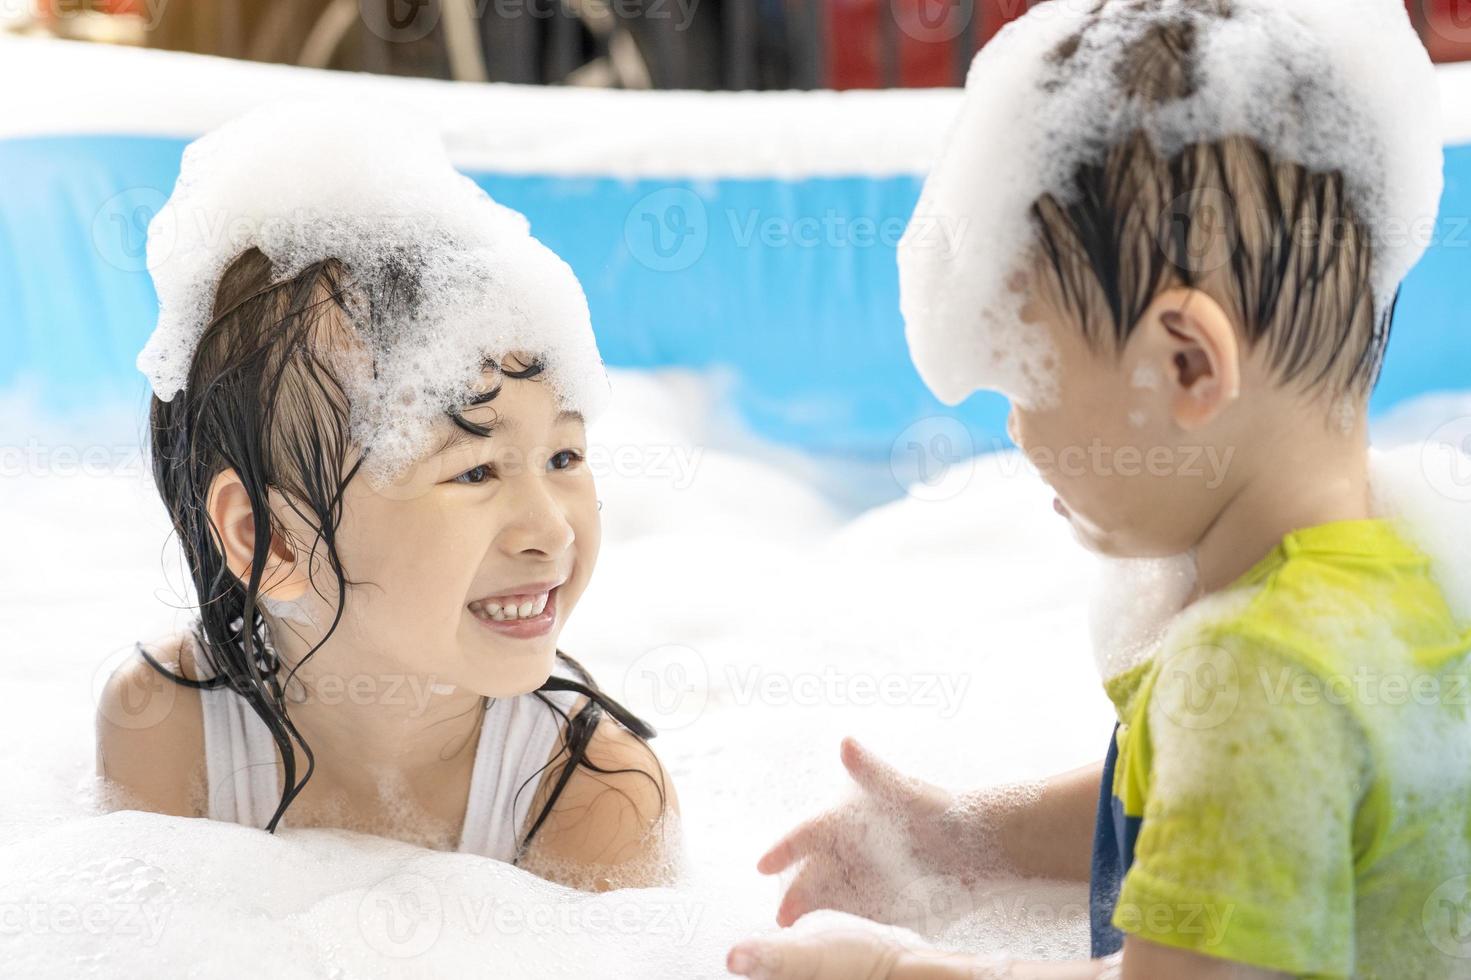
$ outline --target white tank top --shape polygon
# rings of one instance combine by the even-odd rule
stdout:
[[[514,697],[493,699],[487,708],[477,746],[471,782],[458,851],[477,854],[506,862],[513,862],[542,773],[561,737],[562,719],[533,693]],[[209,792],[208,818],[266,828],[280,801],[277,748],[269,730],[244,700],[227,686],[200,689]],[[575,691],[549,691],[541,693],[569,715],[581,696]],[[277,826],[288,824],[289,809]]]

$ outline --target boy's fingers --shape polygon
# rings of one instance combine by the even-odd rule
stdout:
[[[790,866],[800,855],[798,844],[800,829],[786,836],[759,858],[756,867],[759,873],[767,875],[778,873]]]
[[[813,871],[805,867],[788,888],[778,909],[776,917],[777,924],[784,928],[790,926],[807,913],[816,907],[814,892],[816,884]]]
[[[791,831],[758,859],[757,870],[763,874],[776,874],[813,851],[821,848],[823,842],[830,834],[833,816],[831,811],[803,822]]]
[[[821,952],[808,943],[790,936],[770,939],[748,940],[733,947],[727,957],[727,967],[730,972],[757,980],[817,980],[820,976]]]
[[[854,780],[869,794],[888,801],[897,801],[913,795],[916,781],[906,776],[860,745],[855,739],[848,737],[842,741],[840,753],[843,764]]]

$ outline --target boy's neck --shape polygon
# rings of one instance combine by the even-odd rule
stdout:
[[[1233,494],[1196,546],[1197,598],[1227,588],[1271,552],[1288,533],[1336,521],[1365,519],[1371,516],[1366,423],[1361,421],[1352,432],[1332,432],[1318,422],[1277,434],[1253,459],[1251,472],[1233,488]]]

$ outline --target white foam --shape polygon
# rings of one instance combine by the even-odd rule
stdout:
[[[591,444],[634,458],[597,472],[605,536],[600,565],[561,643],[608,689],[662,731],[653,743],[677,787],[691,877],[676,887],[582,895],[473,855],[431,852],[362,835],[294,829],[274,838],[238,825],[144,814],[97,817],[77,785],[90,789],[95,706],[86,695],[139,640],[181,625],[192,615],[169,523],[136,453],[136,406],[97,408],[78,432],[39,419],[23,401],[0,394],[0,538],[25,561],[0,562],[0,630],[13,654],[0,660],[0,686],[14,702],[0,717],[0,925],[27,923],[4,936],[7,968],[30,978],[72,978],[89,967],[123,975],[190,971],[203,978],[238,976],[242,962],[269,977],[366,976],[626,977],[647,980],[718,976],[731,943],[772,928],[782,884],[754,872],[755,858],[798,820],[838,803],[852,784],[837,759],[839,738],[852,733],[902,771],[956,790],[1036,779],[1102,758],[1114,717],[1090,664],[1084,594],[1096,564],[1050,507],[1051,493],[1016,453],[978,459],[953,497],[913,495],[862,512],[831,503],[814,485],[838,466],[813,457],[794,467],[791,454],[717,439],[705,378],[615,373],[620,399],[590,431]],[[1076,886],[996,882],[981,893],[956,892],[942,876],[902,891],[927,942],[989,955],[1083,957],[1087,950],[1086,890]],[[651,652],[674,643],[685,656],[664,659],[663,692],[650,684]],[[832,672],[870,688],[807,684]],[[1465,399],[1443,402],[1441,419],[1469,414]],[[769,601],[741,601],[756,581]],[[77,574],[76,555],[86,553],[89,578]],[[886,467],[877,479],[900,493]]]
[[[1191,555],[1154,559],[1100,559],[1099,572],[1090,603],[1093,646],[1100,677],[1106,679],[1119,675],[1141,662],[1151,653],[1171,623],[1186,605],[1195,587],[1197,570]]]
[[[160,399],[169,400],[186,384],[190,360],[209,317],[220,276],[235,257],[253,245],[271,259],[283,279],[329,256],[345,263],[352,277],[351,294],[371,302],[371,315],[353,303],[355,324],[373,367],[343,365],[355,440],[371,450],[367,471],[377,479],[389,478],[426,449],[432,430],[446,408],[466,405],[481,377],[481,361],[518,353],[540,356],[561,404],[591,419],[606,402],[607,388],[584,294],[569,266],[531,236],[525,217],[492,201],[475,183],[454,170],[436,133],[404,107],[305,103],[265,106],[221,127],[187,147],[175,191],[148,227],[148,264],[160,299],[160,321],[137,361]],[[421,292],[408,300],[383,293],[390,276],[406,267],[414,271]]]
[[[1411,542],[1431,559],[1437,579],[1456,617],[1471,623],[1471,486],[1471,416],[1465,416],[1441,428],[1446,441],[1437,439],[1384,452],[1376,451],[1371,455],[1371,479],[1377,512],[1396,520]],[[1455,444],[1448,440],[1454,431],[1462,440]]]
[[[941,157],[928,179],[899,251],[901,300],[911,352],[921,376],[942,401],[957,403],[977,388],[994,388],[1025,404],[1044,404],[1056,393],[1049,346],[1039,330],[1021,320],[1022,295],[1006,286],[1034,240],[1028,210],[1045,192],[1069,202],[1071,177],[1079,164],[1101,162],[1107,149],[1138,128],[1167,156],[1189,143],[1243,133],[1283,158],[1317,171],[1342,170],[1352,207],[1370,230],[1374,246],[1372,283],[1377,311],[1386,310],[1397,285],[1425,249],[1442,190],[1442,149],[1434,70],[1398,0],[1233,0],[1228,19],[1202,14],[1197,0],[1161,0],[1146,4],[1111,2],[1101,6],[1067,0],[1038,6],[1005,28],[978,54],[968,75],[965,100]],[[1148,110],[1121,95],[1116,68],[1123,50],[1150,26],[1185,19],[1197,26],[1199,88],[1188,98]],[[948,249],[929,248],[924,230],[939,220],[965,230]],[[1049,55],[1087,27],[1076,53],[1060,64]]]

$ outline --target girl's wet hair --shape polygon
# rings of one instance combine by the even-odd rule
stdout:
[[[314,565],[325,560],[328,579],[335,580],[333,620],[302,662],[314,655],[338,628],[352,580],[340,561],[336,541],[346,487],[359,474],[364,458],[349,438],[348,401],[339,377],[340,355],[353,349],[347,307],[371,317],[374,302],[411,303],[419,285],[412,261],[399,264],[364,297],[340,262],[326,258],[279,282],[269,258],[253,247],[236,258],[220,280],[211,319],[197,344],[185,388],[168,401],[151,399],[150,444],[154,478],[181,544],[199,604],[196,648],[209,669],[207,679],[194,680],[168,670],[139,646],[140,654],[158,671],[178,684],[199,688],[230,687],[247,702],[272,735],[285,767],[285,790],[266,829],[273,832],[314,771],[314,753],[291,721],[285,692],[296,671],[281,676],[282,665],[266,644],[261,591],[273,536],[279,536]],[[586,757],[589,743],[605,713],[642,740],[655,736],[652,728],[603,692],[577,661],[558,650],[557,657],[569,677],[553,676],[534,694],[562,719],[563,750],[542,769],[563,765],[560,775],[518,849],[518,859],[543,824],[577,766],[604,774],[632,771],[602,769]],[[249,499],[255,530],[252,564],[243,581],[230,570],[207,505],[211,483],[225,469],[235,470]],[[271,511],[272,499],[292,510],[315,535],[313,542],[296,542]],[[570,717],[544,693],[573,690],[587,699]],[[534,379],[543,369],[534,362],[514,370],[490,363],[505,379]],[[453,409],[448,414],[457,427],[480,437],[490,432]],[[297,746],[307,759],[306,772],[298,778]],[[478,405],[495,399],[500,385],[474,400]]]
[[[1394,302],[1376,315],[1372,282],[1373,250],[1369,230],[1349,202],[1342,171],[1319,172],[1276,158],[1260,144],[1242,135],[1190,144],[1166,159],[1143,132],[1137,132],[1109,150],[1103,163],[1079,166],[1066,195],[1045,194],[1031,207],[1044,288],[1079,325],[1090,342],[1103,349],[1121,350],[1156,294],[1174,285],[1198,288],[1212,296],[1230,313],[1250,346],[1262,346],[1280,381],[1333,395],[1366,394],[1375,384],[1388,340]],[[1120,63],[1119,78],[1124,96],[1153,107],[1188,98],[1197,88],[1198,35],[1191,21],[1182,18],[1177,24],[1158,24],[1133,42]],[[1229,0],[1192,0],[1188,7],[1226,20],[1233,15]],[[1066,39],[1050,56],[1064,65],[1080,45],[1080,36]]]

